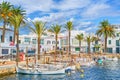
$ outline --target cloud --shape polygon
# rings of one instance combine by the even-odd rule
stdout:
[[[108,0],[99,0],[101,1],[96,0],[92,1],[94,0],[4,0],[4,1],[8,1],[12,3],[10,4],[17,5],[15,6],[21,5],[23,9],[25,9],[27,11],[28,21],[32,21],[39,20],[46,22],[47,22],[48,26],[50,26],[52,24],[57,24],[64,25],[68,20],[73,21],[73,24],[77,30],[80,29],[80,30],[84,30],[88,32],[88,31],[92,31],[96,29],[97,28],[92,26],[98,26],[95,24],[98,24],[98,21],[105,19],[110,19],[117,23],[118,22],[120,21],[119,19],[120,15],[120,10],[119,6],[120,6],[119,0],[112,0],[114,1]],[[1,3],[3,0],[0,0]],[[116,21],[117,19],[117,22]]]
[[[86,1],[82,0],[68,0],[70,1],[66,0],[62,0],[59,4],[55,4],[54,7],[55,8],[56,8],[60,10],[69,10],[74,9],[83,8],[89,5],[87,4],[90,4],[90,0],[84,0]]]
[[[47,2],[44,0],[3,0],[6,1],[12,2],[10,3],[18,6],[19,5],[20,5],[26,10],[28,14],[32,13],[36,11],[45,11],[46,12],[51,10],[53,3],[53,1],[51,0],[47,0]],[[1,2],[2,2],[2,1],[1,0]]]
[[[105,14],[106,14],[106,13],[111,7],[109,5],[105,4],[94,4],[90,6],[81,14],[82,17],[93,18],[97,18]]]
[[[50,24],[61,24],[61,25],[66,23],[66,22],[70,20],[70,21],[74,21],[74,18],[72,17],[70,17],[78,14],[78,11],[74,10],[70,10],[72,11],[59,12],[55,13],[49,13],[49,15],[48,16],[36,17],[33,19],[33,21],[38,20],[42,20],[40,21],[46,22]],[[71,15],[71,13],[72,13],[72,14]]]

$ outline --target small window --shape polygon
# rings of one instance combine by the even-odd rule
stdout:
[[[119,40],[116,40],[116,46],[119,46]]]
[[[95,41],[95,44],[98,44],[98,41]]]
[[[32,43],[35,44],[36,44],[36,39],[32,39]]]
[[[44,44],[44,39],[41,39],[40,43],[43,44]]]
[[[12,36],[10,36],[9,40],[11,43],[12,39]]]
[[[55,44],[55,41],[52,41],[52,44]]]
[[[111,44],[111,40],[109,40],[109,44]]]
[[[21,40],[19,40],[19,43],[21,43]]]
[[[1,42],[2,40],[2,34],[1,36]]]
[[[24,38],[25,42],[30,42],[30,38]]]
[[[51,44],[51,41],[47,41],[47,44]]]
[[[50,37],[54,37],[54,35],[50,35]]]
[[[119,33],[117,33],[116,36],[119,37]]]

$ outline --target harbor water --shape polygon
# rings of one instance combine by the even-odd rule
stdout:
[[[120,80],[120,60],[116,61],[107,61],[102,64],[104,65],[98,65],[86,67],[82,67],[83,70],[84,68],[84,72],[83,73],[79,72],[75,72],[70,75],[33,75],[17,74],[13,74],[5,76],[2,77],[1,75],[0,80]]]

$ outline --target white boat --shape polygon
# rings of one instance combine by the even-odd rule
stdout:
[[[106,58],[106,60],[113,61],[118,61],[118,58],[116,57],[112,58]]]
[[[22,66],[20,66],[16,68],[17,73],[22,73],[22,74],[45,74],[45,75],[49,75],[49,74],[65,74],[65,70],[67,70],[67,69],[71,69],[71,70],[75,69],[75,66],[69,66],[69,67],[57,67],[56,65],[53,66],[53,65],[50,65],[48,64],[46,67],[44,65],[41,65],[39,67],[36,67],[36,68],[31,68],[29,67],[30,68],[22,67]],[[48,65],[49,65],[49,66]]]
[[[115,57],[114,56],[113,61],[118,61],[118,59],[119,58]]]

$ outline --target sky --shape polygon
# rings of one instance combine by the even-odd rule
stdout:
[[[5,0],[3,1],[7,1],[16,6],[20,6],[24,9],[26,10],[27,15],[26,15],[28,20],[32,21],[39,20],[44,21],[42,22],[47,22],[47,25],[46,25],[49,29],[49,27],[54,24],[58,24],[63,26],[65,25],[67,21],[72,21],[75,30],[80,30],[84,31],[88,33],[95,33],[98,28],[98,27],[100,24],[100,22],[107,19],[108,20],[110,24],[119,24],[120,22],[120,0]],[[28,34],[29,32],[30,31],[26,28],[22,28],[20,33],[23,34]],[[4,0],[0,0],[0,4],[2,1]]]

